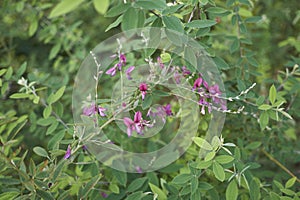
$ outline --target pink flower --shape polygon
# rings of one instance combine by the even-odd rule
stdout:
[[[71,155],[71,145],[68,145],[68,147],[64,156],[64,159],[68,159]]]
[[[145,96],[147,93],[147,91],[148,87],[146,83],[141,83],[139,87],[139,89],[141,92],[142,96],[142,100],[144,100]]]
[[[209,102],[207,102],[206,98],[202,97],[201,97],[198,103],[201,105],[202,105],[201,110],[201,114],[205,115],[205,107],[208,107],[208,112],[211,113],[211,104],[210,106]]]
[[[164,64],[162,62],[161,57],[157,57],[157,62],[162,70],[163,67],[164,69]]]
[[[93,104],[92,102],[91,106],[83,108],[83,115],[88,116],[90,116],[94,114],[98,114],[98,113],[103,117],[107,115],[103,112],[107,110],[106,109],[100,106],[97,107],[94,102]]]
[[[171,105],[169,104],[165,105],[167,106],[163,106],[163,108],[167,116],[169,116],[173,115],[171,108]]]
[[[119,60],[119,64],[120,62],[122,66],[123,64],[123,66],[126,65],[126,56],[124,54],[120,54]]]
[[[115,76],[116,72],[116,64],[115,66],[106,71],[106,74],[113,76]]]
[[[135,168],[138,174],[139,172],[140,174],[143,173],[143,172],[140,166],[136,166]]]
[[[186,67],[187,66],[184,66],[180,69],[182,69],[182,73],[184,77],[185,76],[192,74],[191,73]]]
[[[135,129],[135,124],[130,118],[126,117],[123,119],[124,124],[127,126],[127,134],[129,138],[132,134],[132,131],[136,130]]]
[[[143,131],[145,126],[150,127],[154,126],[148,121],[144,120],[143,121],[142,114],[139,110],[138,112],[136,112],[134,116],[134,120],[131,119],[127,117],[126,116],[123,120],[124,123],[127,127],[127,134],[129,138],[132,134],[132,131],[136,131],[139,134],[143,134]]]
[[[203,81],[204,80],[200,77],[196,79],[193,86],[193,90],[194,90],[200,87]]]
[[[106,71],[106,74],[113,76],[115,76],[117,69],[120,71],[122,70],[122,66],[125,66],[126,64],[126,56],[124,54],[120,54],[119,58],[119,62],[113,66],[113,67]]]
[[[132,78],[130,73],[136,68],[134,66],[130,66],[125,72],[127,79],[129,80],[133,79]]]
[[[181,79],[181,75],[176,71],[175,70],[174,76],[175,82],[178,84],[180,84]]]

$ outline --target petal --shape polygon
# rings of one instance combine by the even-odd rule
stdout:
[[[141,121],[142,117],[142,114],[139,110],[137,113],[136,111],[134,118],[134,122],[137,123]]]
[[[128,127],[127,129],[127,133],[128,137],[130,137],[132,133],[132,131],[131,127]]]
[[[106,74],[113,76],[115,75],[116,71],[116,67],[115,66],[106,71]]]
[[[123,121],[126,126],[129,127],[135,122],[131,121],[133,120],[127,117],[124,117]]]
[[[134,66],[130,66],[126,71],[126,73],[130,73],[136,68]]]

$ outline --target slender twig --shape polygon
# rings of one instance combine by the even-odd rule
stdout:
[[[299,182],[300,184],[300,179],[295,175],[288,169],[276,159],[270,154],[263,149],[262,148],[262,152],[272,161],[276,164],[287,173],[291,176],[294,177],[296,177],[297,182]]]

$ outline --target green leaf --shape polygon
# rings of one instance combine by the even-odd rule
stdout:
[[[5,75],[4,76],[5,79],[8,80],[12,77],[13,71],[12,67],[9,67],[7,70]]]
[[[49,16],[50,19],[53,18],[57,17],[70,12],[78,7],[81,3],[85,1],[86,0],[62,0],[61,2],[57,4],[51,12]]]
[[[263,104],[257,108],[261,109],[259,110],[268,110],[272,108],[272,106],[267,104]]]
[[[128,30],[137,28],[138,22],[138,14],[135,8],[129,7],[131,8],[127,9],[123,16],[122,24],[121,25],[122,31],[128,31]]]
[[[41,197],[43,199],[50,200],[54,200],[55,199],[50,192],[45,192],[47,191],[37,189],[36,191],[37,195]]]
[[[63,95],[63,94],[65,90],[66,86],[62,86],[56,93],[52,93],[47,99],[47,103],[50,104],[52,104],[59,100]]]
[[[183,30],[183,26],[181,22],[177,17],[173,16],[164,16],[162,17],[163,21],[163,22],[166,27],[167,28],[178,32],[183,33],[184,29]]]
[[[145,0],[139,0],[135,2],[135,5],[140,7],[144,9],[151,10],[162,10],[166,8],[167,8],[166,2],[163,0],[157,0],[153,1]]]
[[[38,27],[38,20],[35,18],[34,17],[31,21],[28,32],[28,34],[30,37],[33,36],[36,31],[37,31]]]
[[[212,151],[210,152],[206,155],[204,161],[205,159],[205,162],[209,161],[213,159],[215,157],[216,153],[215,151]]]
[[[109,190],[116,194],[119,194],[120,192],[118,185],[114,183],[110,183],[109,186]]]
[[[66,160],[61,160],[56,167],[53,173],[53,174],[52,180],[54,183],[59,176],[66,162]]]
[[[149,185],[151,189],[151,190],[153,193],[158,195],[158,200],[167,200],[167,196],[166,195],[160,188],[153,184],[149,183]]]
[[[225,180],[225,173],[223,167],[217,162],[213,162],[213,172],[216,178],[222,182]]]
[[[60,122],[56,121],[52,124],[51,124],[50,128],[49,126],[46,132],[46,135],[50,135],[51,134],[55,131],[59,124],[59,123]]]
[[[59,52],[61,48],[61,43],[56,43],[51,49],[48,59],[51,60],[56,57],[56,56]]]
[[[226,70],[230,68],[229,64],[225,62],[226,61],[219,57],[214,57],[213,60],[217,66],[219,68],[217,69]]]
[[[233,41],[232,45],[230,47],[230,52],[231,54],[235,52],[239,49],[240,45],[238,38],[235,38]]]
[[[164,53],[160,54],[160,55],[162,63],[168,63],[171,59],[171,55],[168,53]]]
[[[141,191],[136,192],[134,193],[129,195],[125,200],[141,200],[143,196],[144,196],[146,195],[142,193],[144,192]]]
[[[269,91],[269,99],[272,105],[274,104],[276,99],[277,93],[276,89],[274,85],[272,85]]]
[[[85,186],[83,189],[83,193],[82,191],[83,196],[80,198],[85,199],[87,197],[90,192],[95,186],[99,181],[101,179],[102,175],[101,174],[92,178],[91,179]]]
[[[204,190],[209,190],[213,188],[214,187],[210,184],[206,182],[199,182],[199,189]]]
[[[187,182],[192,178],[192,175],[190,174],[180,174],[176,176],[172,181],[172,183],[179,185],[185,184]]]
[[[49,105],[43,110],[43,117],[46,119],[51,115],[52,111],[52,107],[53,106]]]
[[[38,147],[34,147],[33,150],[37,155],[44,157],[48,157],[48,153],[47,152],[44,148],[37,146]]]
[[[121,3],[118,5],[113,7],[106,12],[105,17],[115,17],[125,12],[130,6],[130,4],[129,3],[125,4]]]
[[[20,180],[18,179],[13,178],[9,177],[10,178],[5,178],[1,177],[0,179],[0,183],[4,185],[16,185],[20,184]]]
[[[297,179],[296,177],[294,177],[290,178],[287,182],[286,181],[285,188],[291,188],[295,183]]]
[[[56,121],[55,117],[52,116],[46,119],[42,118],[40,118],[37,122],[37,124],[41,126],[46,126],[50,125],[50,124],[55,122]]]
[[[254,17],[250,17],[246,19],[245,20],[246,23],[256,23],[260,21],[261,19],[262,21],[262,17],[260,16],[252,16]]]
[[[149,95],[146,95],[144,100],[142,102],[142,109],[144,110],[150,107],[152,103],[152,95],[148,94]]]
[[[261,129],[264,130],[268,124],[269,122],[269,116],[267,112],[263,112],[260,116],[260,121],[259,119]]]
[[[124,171],[113,170],[112,174],[114,175],[112,176],[115,176],[118,182],[125,187],[127,182],[127,173],[123,172]]]
[[[60,131],[53,136],[49,141],[48,144],[48,149],[55,149],[53,148],[57,145],[58,146],[60,141],[64,138],[65,132],[65,130],[61,131]]]
[[[220,7],[211,7],[205,10],[207,11],[207,12],[215,14],[223,14],[229,11],[225,9]]]
[[[14,99],[18,99],[27,98],[31,96],[30,94],[20,93],[16,93],[10,96],[10,98]]]
[[[213,148],[206,140],[199,137],[194,137],[193,140],[198,147],[199,145],[199,147],[204,149],[205,150],[213,150]]]
[[[191,180],[191,194],[193,194],[197,191],[199,182],[198,179],[198,177],[197,176],[193,176]]]
[[[249,144],[245,147],[245,149],[249,149],[252,150],[256,149],[260,147],[262,143],[258,141],[254,142],[253,142]]]
[[[193,28],[205,28],[210,27],[218,23],[214,20],[195,20],[193,21],[192,21],[186,24],[186,27]]]
[[[226,194],[226,200],[236,200],[238,196],[238,188],[235,180],[232,180],[228,186],[227,185]]]
[[[109,6],[109,2],[110,4],[109,0],[100,0],[102,1],[97,0],[93,0],[93,3],[95,8],[97,12],[103,15],[104,14],[105,14]]]
[[[26,70],[27,66],[27,62],[25,62],[27,61],[23,62],[19,69],[17,70],[16,75],[18,78],[22,76]]]
[[[16,198],[19,194],[20,193],[15,191],[11,191],[9,192],[5,192],[1,194],[0,195],[0,200],[11,200]]]
[[[215,159],[218,163],[222,164],[226,164],[232,162],[234,159],[234,157],[227,155],[219,155],[221,156],[217,156]]]
[[[260,190],[259,183],[255,180],[257,179],[253,178],[250,184],[250,196],[251,200],[255,200],[260,199]]]
[[[127,189],[127,192],[132,192],[136,191],[142,187],[148,179],[147,177],[142,177],[144,178],[139,178],[131,182]]]
[[[195,53],[191,47],[187,46],[184,49],[184,56],[185,60],[187,63],[187,65],[191,65],[193,68],[197,68],[197,59]]]
[[[0,72],[0,76],[2,76],[5,72],[6,74],[7,69],[1,69]]]
[[[111,29],[116,27],[121,23],[123,19],[123,15],[120,16],[112,23],[106,28],[105,32],[109,31]]]

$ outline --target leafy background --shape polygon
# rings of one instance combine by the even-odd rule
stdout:
[[[299,55],[300,51],[300,8],[297,0],[226,0],[183,0],[168,7],[165,0],[150,1],[142,0],[131,1],[107,0],[95,1],[73,0],[54,1],[4,0],[0,2],[0,52],[0,84],[1,88],[0,121],[0,172],[0,199],[98,199],[102,198],[117,199],[201,199],[299,199],[300,156],[299,136],[300,132],[298,126],[300,118],[299,111],[299,70],[294,67],[300,63]],[[177,161],[164,169],[146,174],[128,174],[107,168],[96,161],[94,157],[84,150],[78,150],[69,161],[62,158],[69,143],[75,144],[77,140],[73,138],[71,99],[72,89],[76,73],[90,49],[113,34],[133,28],[148,26],[162,26],[179,31],[183,31],[196,38],[208,51],[221,72],[228,96],[235,95],[257,82],[255,89],[247,94],[248,98],[229,104],[229,108],[245,107],[245,111],[256,115],[228,115],[222,134],[225,141],[216,138],[207,144],[199,137],[186,153]],[[18,91],[22,88],[18,82],[22,76],[29,82],[35,82],[36,96],[32,92]],[[203,148],[205,143],[212,156],[202,160],[198,156],[199,146]],[[285,112],[278,112],[276,103],[286,102],[279,106]]]

